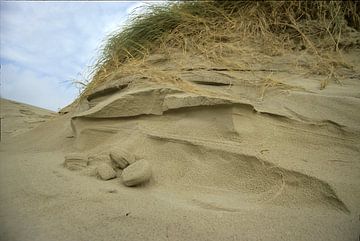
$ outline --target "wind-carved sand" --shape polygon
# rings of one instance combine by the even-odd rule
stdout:
[[[150,240],[167,240],[173,234],[172,240],[231,240],[239,234],[255,240],[265,236],[257,227],[268,227],[276,231],[266,231],[266,236],[274,240],[350,240],[357,236],[360,210],[360,165],[359,160],[360,138],[360,112],[355,111],[360,105],[359,97],[360,81],[351,78],[343,79],[344,85],[330,85],[327,90],[320,91],[310,80],[302,79],[296,82],[297,76],[286,72],[289,80],[302,88],[283,90],[271,87],[262,98],[256,86],[244,86],[243,79],[248,78],[248,73],[219,67],[197,70],[185,68],[179,73],[187,79],[182,82],[160,82],[137,75],[137,77],[110,80],[77,104],[67,108],[67,114],[60,115],[25,133],[9,138],[1,145],[1,216],[2,236],[8,238],[41,237],[37,240],[71,240],[78,239],[107,240],[122,233],[122,240],[142,240],[145,235]],[[205,223],[220,230],[209,236],[209,227]],[[20,131],[25,122],[15,121],[17,127]],[[303,231],[294,236],[301,226]],[[50,227],[43,224],[50,223],[55,225]],[[30,228],[29,223],[37,225]]]
[[[1,136],[0,140],[5,140],[13,136],[18,135],[34,128],[40,124],[55,117],[56,113],[48,110],[25,104],[5,99],[0,99],[0,103],[1,125],[0,130]]]
[[[340,156],[335,146],[346,151],[345,158],[354,158],[359,149],[357,144],[352,141],[358,139],[360,114],[352,111],[351,117],[335,115],[328,110],[335,107],[355,109],[360,103],[356,97],[334,102],[326,100],[332,96],[324,96],[316,93],[298,92],[276,96],[263,103],[235,92],[220,90],[217,96],[214,88],[221,87],[215,79],[209,79],[197,86],[196,94],[185,89],[155,85],[143,88],[134,81],[132,86],[117,89],[111,86],[109,91],[100,90],[92,93],[86,110],[73,115],[71,122],[76,138],[75,145],[80,149],[89,151],[96,150],[98,144],[123,146],[138,153],[142,153],[146,159],[150,160],[154,170],[153,188],[167,188],[170,193],[172,189],[183,194],[177,196],[182,200],[185,196],[190,203],[209,209],[220,210],[241,210],[244,202],[253,205],[271,205],[287,207],[309,207],[318,206],[347,213],[351,211],[328,182],[311,175],[313,170],[298,164],[290,168],[281,162],[304,162],[303,156],[310,162],[317,158],[319,151],[323,150],[331,160],[332,156]],[[230,204],[208,199],[203,200],[195,195],[182,193],[186,186],[207,190],[212,189],[223,192],[222,197],[229,195],[228,199],[234,199]],[[317,112],[301,104],[302,96],[307,94],[307,101],[323,98],[325,102],[316,106]],[[275,109],[267,106],[274,102],[278,102],[281,97],[283,101],[282,105]],[[316,149],[309,147],[309,143],[324,143]],[[205,84],[213,87],[211,92],[200,87]],[[233,78],[232,83],[235,89],[238,82]],[[174,161],[174,156],[185,157]],[[264,150],[267,154],[266,160],[262,156]],[[96,105],[90,104],[100,98]],[[334,150],[327,150],[330,145]],[[288,157],[283,152],[290,152]],[[152,156],[152,150],[157,150]],[[102,141],[97,142],[96,137]]]
[[[291,54],[272,58],[271,63],[250,69],[230,67],[201,60],[195,55],[174,52],[171,58],[160,54],[147,56],[143,61],[149,64],[148,69],[161,72],[163,77],[147,75],[141,70],[125,75],[112,75],[88,94],[63,110],[54,118],[43,116],[46,121],[32,130],[7,138],[1,145],[0,184],[1,188],[0,215],[1,239],[8,240],[332,240],[356,240],[359,234],[360,194],[360,111],[359,51],[355,49],[342,57],[352,59],[353,69],[342,68],[341,84],[333,82],[324,89],[319,89],[318,75],[304,75],[293,66]],[[7,111],[24,112],[22,103],[5,110],[2,121],[13,124],[7,131],[11,134],[28,127],[20,115],[7,119]],[[306,62],[308,55],[297,56],[300,62]],[[30,113],[31,118],[38,118],[35,111]],[[179,66],[177,62],[182,57],[185,63]]]

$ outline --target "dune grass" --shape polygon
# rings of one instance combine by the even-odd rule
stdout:
[[[321,52],[325,49],[338,52],[341,47],[340,42],[347,27],[360,30],[360,4],[354,1],[336,1],[332,2],[312,1],[288,1],[284,2],[270,1],[226,1],[216,0],[214,1],[198,1],[168,2],[161,5],[153,5],[147,6],[143,14],[133,16],[123,29],[114,33],[104,42],[99,59],[93,67],[91,86],[94,86],[106,80],[109,75],[131,60],[142,58],[152,53],[160,51],[170,47],[201,54],[216,59],[219,53],[218,42],[227,42],[233,40],[257,43],[272,51],[278,47],[291,50],[298,48],[304,48],[315,55],[321,57]],[[327,66],[330,70],[333,66]]]

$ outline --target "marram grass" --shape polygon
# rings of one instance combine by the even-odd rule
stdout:
[[[203,54],[205,49],[220,38],[226,39],[230,36],[248,41],[252,39],[258,41],[262,40],[267,43],[282,43],[284,48],[288,48],[295,43],[299,43],[313,53],[319,55],[319,49],[323,48],[322,41],[315,41],[324,38],[330,39],[330,43],[326,47],[336,51],[340,49],[339,43],[345,28],[360,29],[359,3],[354,1],[283,1],[226,1],[217,0],[213,1],[199,1],[167,2],[161,5],[149,5],[143,14],[133,16],[123,29],[114,33],[104,42],[100,56],[92,70],[92,80],[89,87],[105,81],[107,77],[121,66],[130,60],[141,58],[162,48],[170,47],[195,51]]]

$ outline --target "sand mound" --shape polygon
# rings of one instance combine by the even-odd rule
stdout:
[[[32,129],[36,127],[40,124],[46,121],[55,117],[56,113],[51,111],[40,108],[22,103],[17,102],[5,99],[0,99],[1,125],[1,140],[6,140],[10,137],[18,135]]]

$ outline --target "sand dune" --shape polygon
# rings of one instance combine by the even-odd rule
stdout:
[[[10,123],[5,131],[8,135],[1,145],[1,240],[254,240],[357,240],[359,235],[360,193],[360,112],[356,111],[359,105],[360,81],[346,76],[342,85],[333,84],[323,91],[311,81],[288,71],[285,77],[294,88],[269,88],[264,96],[255,85],[244,85],[247,72],[216,67],[196,71],[192,69],[182,70],[180,74],[188,78],[187,82],[177,84],[144,80],[141,76],[107,83],[94,91],[77,106],[69,107],[69,113],[55,117],[52,113],[34,109],[26,117],[10,113],[24,113],[25,104],[15,104],[2,110],[4,123]],[[109,151],[119,149],[134,156],[128,164],[144,159],[151,165],[152,175],[149,182],[133,188],[127,187],[122,183],[121,170],[110,158]],[[105,162],[119,174],[117,178],[102,182],[97,175],[97,168]],[[28,119],[46,121],[36,128],[29,126]],[[73,157],[64,168],[64,157],[70,154],[79,154],[85,157]]]
[[[318,1],[280,2],[266,1],[260,4],[252,1],[182,1],[151,7],[105,41],[92,71],[91,80],[73,103],[56,113],[13,101],[1,99],[0,188],[0,240],[62,240],[122,240],[127,241],[160,240],[229,240],[293,240],[354,241],[360,238],[360,26],[357,3],[351,1],[325,3]]]
[[[43,122],[52,118],[56,115],[56,113],[48,110],[43,109],[33,106],[9,100],[5,99],[0,99],[1,121],[1,140],[5,140],[11,137],[25,132],[34,128]]]

